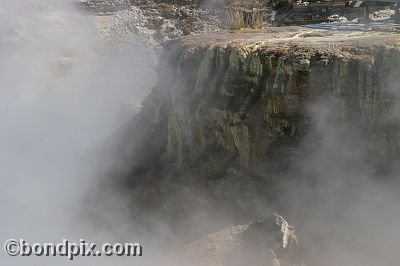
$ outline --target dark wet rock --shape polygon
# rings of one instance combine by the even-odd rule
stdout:
[[[226,259],[225,265],[238,265],[258,266],[265,265],[278,266],[291,265],[300,264],[297,260],[296,251],[297,246],[299,243],[295,228],[294,226],[289,224],[283,217],[277,214],[274,214],[265,219],[253,222],[248,226],[247,230],[242,233],[239,246],[228,255]]]

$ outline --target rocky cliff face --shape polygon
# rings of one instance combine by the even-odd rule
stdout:
[[[124,184],[129,184],[135,203],[147,209],[155,208],[174,220],[194,219],[187,213],[200,206],[205,213],[217,213],[222,205],[228,213],[238,213],[239,209],[250,215],[256,215],[258,210],[249,206],[258,206],[260,202],[270,202],[279,198],[276,186],[279,174],[293,168],[292,159],[302,157],[299,145],[318,143],[318,138],[309,136],[317,119],[309,107],[318,102],[323,106],[329,106],[331,112],[318,111],[317,115],[324,115],[323,121],[333,121],[355,127],[365,139],[360,145],[368,162],[379,165],[399,158],[400,144],[398,109],[398,88],[400,57],[399,36],[390,33],[380,32],[332,32],[293,27],[289,28],[269,28],[263,31],[228,32],[207,36],[190,36],[166,43],[158,72],[158,83],[143,103],[143,110],[120,132],[121,136],[117,145],[116,156],[123,157],[113,176],[121,176]],[[343,129],[339,138],[348,139],[348,133]]]
[[[282,141],[290,141],[302,136],[307,127],[307,104],[321,96],[334,96],[339,117],[344,120],[351,117],[357,117],[370,135],[371,151],[396,155],[399,145],[397,136],[383,129],[380,125],[386,122],[391,107],[397,99],[391,91],[399,74],[400,55],[398,47],[379,41],[379,35],[370,38],[355,37],[346,44],[340,43],[340,36],[322,37],[324,33],[312,32],[296,29],[290,29],[283,33],[273,29],[268,33],[246,33],[236,40],[234,34],[229,34],[206,41],[201,36],[177,40],[167,44],[159,73],[159,82],[147,100],[148,104],[153,106],[154,123],[167,122],[164,129],[168,139],[164,145],[168,157],[173,158],[178,167],[185,163],[207,157],[211,160],[212,154],[224,154],[224,157],[237,158],[239,163],[245,167],[262,162],[269,156],[271,150]],[[273,40],[266,40],[275,34],[281,35]]]

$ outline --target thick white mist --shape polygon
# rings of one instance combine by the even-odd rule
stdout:
[[[1,219],[0,240],[2,245],[7,238],[23,238],[29,242],[58,242],[65,238],[76,241],[80,238],[95,242],[100,235],[104,235],[104,240],[115,241],[108,232],[93,233],[85,231],[84,219],[79,216],[85,206],[84,198],[87,191],[96,184],[96,179],[85,174],[85,163],[82,159],[85,153],[103,138],[111,133],[130,117],[129,109],[121,117],[121,106],[131,106],[140,103],[153,81],[153,72],[147,67],[144,58],[147,52],[133,42],[130,50],[112,53],[112,47],[102,46],[96,31],[93,16],[84,13],[78,9],[74,1],[62,0],[2,0],[0,8],[0,112],[2,119],[0,126],[0,181]],[[9,257],[1,250],[0,265],[63,265],[70,262],[65,258],[27,258]],[[80,264],[89,265],[95,261],[89,259],[73,262]],[[131,239],[136,242],[141,239]]]
[[[400,258],[397,252],[400,232],[398,225],[400,218],[400,204],[398,174],[398,169],[377,169],[372,160],[368,146],[370,142],[365,128],[359,120],[349,118],[343,121],[340,109],[343,99],[325,95],[309,106],[309,113],[312,118],[312,125],[304,141],[304,147],[301,151],[303,157],[297,162],[301,167],[299,173],[307,178],[307,182],[291,184],[287,185],[288,191],[285,195],[289,202],[293,217],[299,220],[300,225],[298,229],[300,240],[313,258],[311,265],[339,266],[390,265],[398,264]],[[398,95],[391,93],[395,100],[395,105],[390,116],[398,117]],[[386,160],[392,163],[399,162],[388,156]],[[382,93],[387,93],[393,87],[387,87]]]

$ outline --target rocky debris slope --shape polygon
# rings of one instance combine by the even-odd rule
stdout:
[[[199,8],[198,6],[188,3],[182,5],[146,0],[137,1],[133,4],[128,3],[128,1],[105,1],[93,0],[86,3],[97,13],[97,25],[102,37],[106,43],[113,42],[128,43],[132,41],[132,38],[139,40],[142,45],[152,47],[156,46],[165,41],[181,36],[199,33],[208,33],[220,30],[222,23],[220,11]]]
[[[130,0],[83,0],[82,2],[87,5],[87,6],[96,10],[97,11],[102,11],[106,12],[115,11],[121,9],[123,9],[130,5]]]
[[[181,255],[177,257],[183,260],[179,265],[186,265],[189,263],[194,266],[231,266],[254,265],[285,266],[300,265],[300,261],[295,261],[300,258],[296,252],[298,241],[294,226],[289,225],[287,221],[280,215],[275,214],[266,219],[260,220],[246,224],[235,225],[207,235],[184,246],[179,252]]]

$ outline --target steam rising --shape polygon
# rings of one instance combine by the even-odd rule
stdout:
[[[42,0],[2,0],[0,11],[0,90],[0,112],[2,116],[0,127],[0,153],[1,241],[11,238],[23,238],[29,242],[59,242],[63,238],[77,241],[81,238],[101,244],[102,242],[145,241],[135,238],[134,228],[125,214],[126,210],[123,201],[117,197],[110,204],[110,212],[101,214],[110,230],[97,231],[94,225],[88,224],[82,215],[88,192],[98,183],[93,169],[87,169],[84,154],[113,132],[134,114],[129,112],[122,117],[118,115],[122,104],[129,106],[140,103],[154,79],[152,71],[146,68],[146,51],[133,41],[131,49],[118,53],[100,43],[92,17],[77,9],[70,1]],[[325,96],[308,106],[312,124],[295,161],[297,169],[281,187],[285,204],[276,209],[289,216],[298,229],[301,240],[312,249],[304,256],[311,259],[315,265],[333,266],[398,265],[400,205],[398,161],[390,160],[384,170],[368,156],[368,137],[357,119],[343,119],[340,109],[341,99]],[[66,258],[8,258],[2,253],[0,263],[6,265],[63,265],[69,263]],[[142,261],[137,259],[100,260],[78,258],[74,263],[81,265],[141,265]],[[388,123],[399,123],[399,106],[395,104]],[[400,96],[394,81],[385,91],[397,100]],[[261,203],[253,209],[264,210],[271,207]]]
[[[62,0],[3,0],[0,7],[0,17],[2,22],[0,26],[0,111],[2,118],[0,129],[1,223],[0,233],[2,242],[9,238],[22,238],[30,243],[59,242],[64,238],[79,242],[79,237],[95,243],[104,233],[106,242],[116,241],[110,232],[90,232],[85,224],[86,218],[80,215],[85,207],[85,196],[96,184],[96,180],[85,168],[84,154],[106,136],[112,133],[134,113],[129,107],[139,104],[151,86],[153,75],[142,57],[147,52],[132,42],[131,49],[118,53],[113,52],[112,47],[106,47],[101,44],[97,35],[93,17],[78,10],[74,1]],[[1,265],[31,265],[36,264],[63,265],[70,262],[65,258],[8,258],[2,250],[0,260]],[[125,114],[121,114],[121,106],[125,106]],[[141,241],[131,237],[130,241]]]
[[[291,203],[288,207],[290,216],[298,218],[297,223],[301,225],[299,230],[305,246],[309,247],[312,265],[325,265],[329,266],[346,265],[352,266],[371,265],[393,265],[399,262],[399,256],[395,253],[398,246],[397,239],[400,234],[398,223],[400,216],[400,204],[398,175],[397,160],[389,156],[383,156],[384,162],[377,162],[372,159],[379,156],[371,155],[370,140],[365,127],[359,118],[350,118],[339,112],[343,99],[325,95],[309,107],[309,113],[313,121],[312,125],[305,139],[301,151],[301,158],[296,162],[300,170],[291,178],[299,180],[285,186],[287,191],[284,197]],[[387,94],[394,89],[392,84],[380,93]],[[398,96],[391,94],[398,106]],[[382,125],[389,122],[382,118]]]

